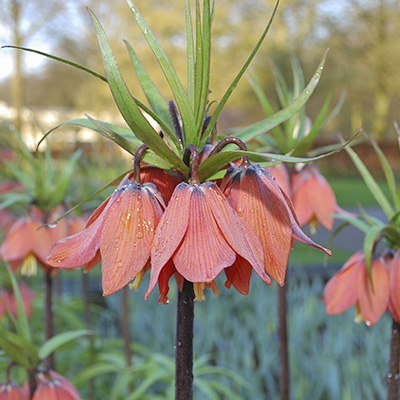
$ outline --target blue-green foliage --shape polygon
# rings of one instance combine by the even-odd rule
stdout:
[[[353,322],[354,309],[340,316],[327,316],[321,299],[324,285],[322,277],[316,276],[308,277],[305,269],[295,270],[289,280],[289,327],[291,386],[291,395],[294,400],[317,399],[369,399],[384,398],[385,389],[385,375],[387,371],[391,321],[389,315],[385,315],[374,327],[370,328]],[[206,301],[195,305],[195,334],[194,351],[197,356],[209,354],[211,364],[224,367],[238,374],[248,385],[244,386],[225,376],[212,377],[233,390],[247,400],[278,399],[278,384],[279,364],[277,322],[277,287],[269,287],[254,275],[252,280],[250,293],[246,298],[233,289],[228,290],[223,287],[223,280],[219,282],[220,294],[217,298],[209,291],[206,295]],[[172,290],[169,306],[155,305],[157,294],[153,293],[148,301],[143,301],[142,291],[131,296],[133,339],[154,351],[174,357],[174,327],[176,290]],[[110,307],[118,312],[119,302],[116,296],[109,299]],[[200,393],[195,394],[195,398],[203,398]]]

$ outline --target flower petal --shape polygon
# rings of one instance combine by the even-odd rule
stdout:
[[[187,280],[191,282],[211,282],[218,276],[223,269],[233,264],[236,258],[236,254],[228,244],[217,224],[211,211],[213,204],[208,202],[201,186],[193,186],[191,189],[191,195],[189,207],[189,221],[187,229],[181,243],[173,257],[174,264],[178,272]]]
[[[280,188],[271,175],[259,166],[255,165],[246,169],[240,180],[240,187],[238,195],[238,209],[242,210],[242,216],[249,225],[260,238],[264,252],[264,267],[267,273],[277,282],[282,286],[284,284],[288,260],[291,247],[292,235],[292,226],[288,210]]]
[[[64,268],[75,268],[80,267],[90,262],[95,256],[100,246],[101,229],[103,225],[105,215],[104,213],[99,217],[93,223],[82,231],[74,235],[62,239],[54,244],[46,260],[47,264],[53,267]]]
[[[188,205],[190,201],[191,193],[190,187],[187,183],[181,182],[176,188],[165,211],[160,220],[156,230],[151,251],[151,271],[149,287],[145,295],[145,299],[153,289],[157,282],[161,270],[168,261],[169,261],[179,245],[187,229],[189,216],[189,209]]]
[[[281,191],[282,194],[286,201],[287,206],[290,211],[289,216],[291,220],[292,226],[292,232],[293,238],[302,243],[306,244],[323,251],[328,255],[333,256],[331,251],[316,243],[312,240],[304,233],[300,227],[297,219],[296,212],[290,199],[285,192]]]
[[[248,261],[256,272],[266,283],[271,284],[271,279],[264,273],[264,259],[263,248],[259,238],[243,219],[239,217],[231,207],[227,199],[216,185],[211,182],[207,182],[201,185],[209,203],[214,205],[211,209],[214,217],[225,238],[230,246],[235,252]]]
[[[397,250],[394,257],[391,262],[390,275],[390,301],[389,308],[392,315],[395,320],[400,323],[400,250]]]
[[[362,279],[358,288],[358,297],[361,313],[368,326],[372,326],[377,322],[387,309],[389,300],[389,273],[385,264],[382,258],[374,258],[371,263],[371,269],[373,288],[372,288],[370,279],[368,275],[367,269],[364,262],[363,274],[362,274],[361,279]]]
[[[159,216],[154,213],[154,209],[149,197],[152,196],[147,190],[136,184],[130,184],[123,188],[118,189],[118,193],[107,212],[102,232],[100,250],[102,261],[102,274],[103,292],[105,296],[112,294],[126,285],[142,270],[149,258],[155,229],[158,223]]]
[[[32,221],[29,217],[29,219],[21,219],[16,221],[11,228],[0,247],[0,255],[1,259],[8,261],[24,259],[33,249],[32,236],[35,229],[32,225]]]
[[[364,263],[362,253],[360,259],[360,253],[355,253],[345,264],[342,269],[329,280],[325,288],[323,300],[325,301],[326,314],[333,315],[341,314],[355,304],[358,298],[358,287],[362,274],[362,270],[364,267]]]
[[[231,283],[238,291],[240,294],[247,295],[249,291],[249,287],[252,270],[252,268],[250,264],[240,256],[237,256],[235,263],[232,266],[225,269],[225,272],[227,279],[225,286],[229,287]]]

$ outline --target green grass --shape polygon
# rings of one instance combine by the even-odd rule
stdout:
[[[327,177],[328,180],[336,196],[338,204],[343,208],[350,207],[357,207],[357,202],[362,204],[364,207],[369,206],[377,206],[377,203],[362,178],[352,177]],[[385,181],[379,181],[379,185],[390,200],[390,194],[388,186]]]

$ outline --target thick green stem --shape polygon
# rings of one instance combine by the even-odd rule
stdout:
[[[194,311],[194,297],[193,284],[185,280],[182,291],[178,292],[177,313],[176,329],[175,358],[176,363],[175,370],[175,400],[193,400],[193,333]]]
[[[278,288],[278,307],[279,329],[279,342],[280,364],[280,400],[289,400],[289,384],[290,380],[289,359],[288,340],[287,317],[287,300],[286,296],[287,286],[287,282],[286,285]]]
[[[390,347],[390,354],[389,371],[387,377],[387,400],[398,400],[399,388],[399,372],[400,350],[400,324],[393,319],[392,326],[392,333]]]

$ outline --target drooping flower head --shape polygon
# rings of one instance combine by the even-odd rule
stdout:
[[[0,258],[8,262],[14,272],[21,266],[22,273],[28,275],[35,273],[37,261],[45,272],[56,273],[56,270],[51,269],[50,265],[46,262],[46,258],[53,244],[58,240],[64,237],[68,234],[68,224],[64,219],[54,227],[44,226],[48,221],[55,220],[60,213],[60,210],[56,209],[47,217],[37,208],[31,206],[29,215],[19,219],[13,224],[0,247]]]
[[[339,272],[334,275],[326,285],[323,298],[327,314],[332,315],[340,314],[355,305],[356,307],[356,321],[365,321],[368,326],[373,326],[380,318],[388,308],[390,297],[390,291],[389,272],[387,262],[382,256],[372,258],[371,265],[371,275],[373,286],[369,277],[363,252],[357,252],[346,262]]]
[[[294,171],[292,175],[292,201],[298,217],[300,226],[308,224],[320,224],[330,231],[333,227],[334,219],[332,215],[337,209],[337,204],[335,194],[327,181],[319,172],[317,168],[314,164],[308,164],[299,171]]]
[[[245,221],[237,215],[217,185],[211,182],[199,183],[197,172],[198,156],[194,146],[188,146],[193,158],[191,184],[182,182],[176,188],[156,230],[151,253],[151,272],[149,288],[146,294],[146,298],[154,287],[163,268],[168,268],[171,275],[175,270],[185,279],[193,283],[197,300],[203,299],[203,290],[206,285],[213,285],[217,276],[224,270],[228,279],[240,292],[247,294],[252,268],[266,282],[270,284],[270,280],[263,270],[263,254],[261,242]],[[170,267],[172,261],[174,269]]]
[[[271,174],[259,165],[251,164],[246,159],[240,167],[232,168],[228,170],[221,187],[230,204],[258,236],[262,243],[264,255],[264,268],[271,277],[281,285],[284,284],[289,254],[296,240],[322,250],[331,255],[330,251],[315,243],[302,232],[290,199],[280,188]]]
[[[68,379],[52,370],[46,371],[48,372],[39,371],[36,375],[37,386],[33,396],[32,400],[81,400],[80,395],[76,388]],[[29,397],[29,386],[27,381],[24,385],[24,390],[28,400]]]
[[[56,243],[52,248],[47,260],[50,265],[57,268],[77,268],[86,265],[85,272],[90,270],[102,260],[102,277],[103,295],[109,295],[119,290],[125,286],[138,275],[142,275],[148,268],[151,246],[154,237],[154,233],[165,206],[162,198],[156,186],[151,183],[141,185],[139,171],[133,181],[130,175],[126,176],[115,191],[95,210],[88,220],[86,227],[83,231],[63,239]]]
[[[29,399],[25,395],[21,387],[11,380],[9,383],[1,383],[0,386],[0,400],[25,400]]]

